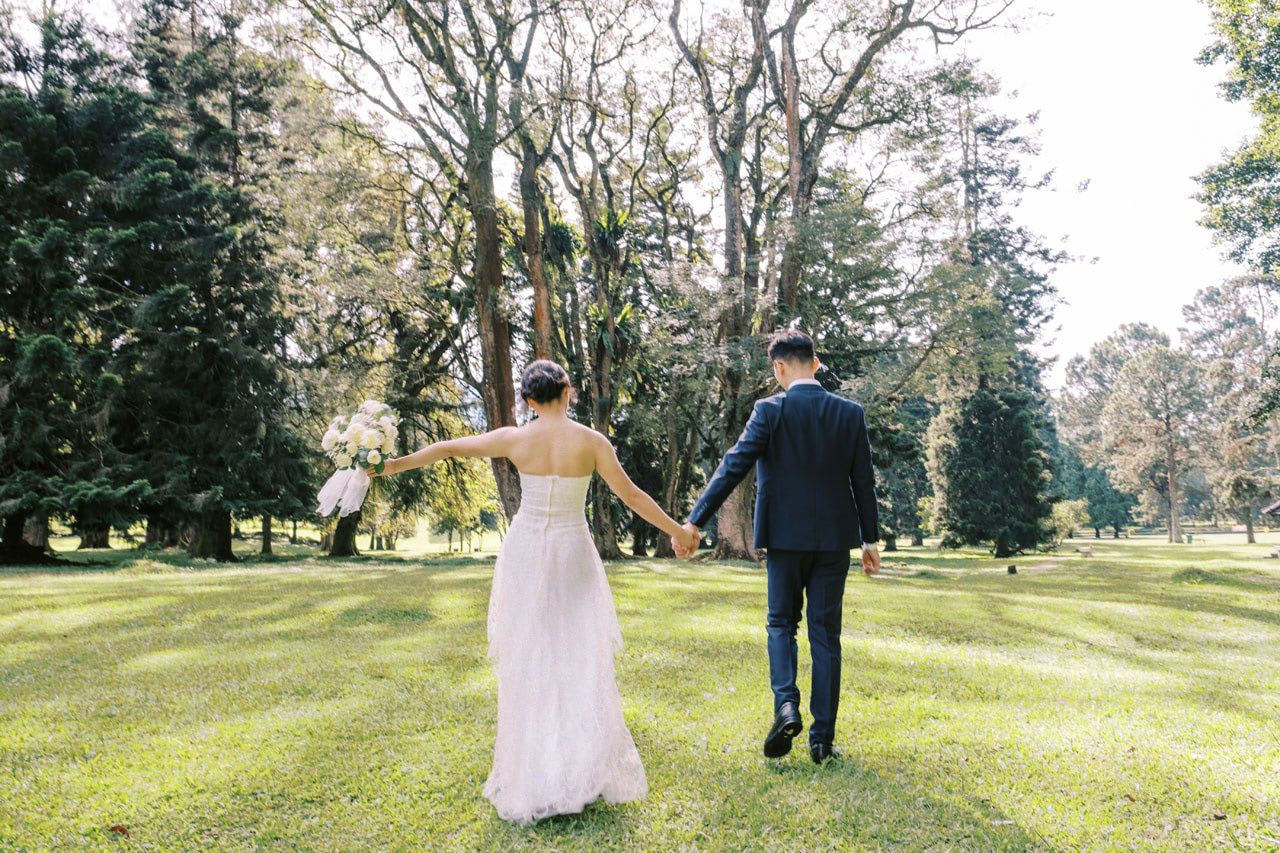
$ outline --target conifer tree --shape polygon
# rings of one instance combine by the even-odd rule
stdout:
[[[986,545],[998,559],[1028,550],[1049,539],[1047,524],[1051,509],[1044,495],[1048,482],[1047,461],[1037,427],[1038,404],[1032,394],[1022,391],[994,392],[982,386],[962,402],[945,405],[930,427],[929,468],[935,490],[934,519],[944,532],[942,546]]]
[[[299,515],[311,488],[301,440],[287,427],[287,407],[302,405],[286,384],[288,325],[280,306],[279,285],[267,238],[274,225],[262,191],[271,165],[270,120],[274,95],[282,78],[280,64],[244,45],[241,20],[225,14],[207,15],[201,5],[183,0],[151,0],[143,5],[135,30],[134,47],[156,115],[194,175],[191,185],[171,200],[171,215],[184,226],[164,247],[165,262],[138,313],[133,345],[132,404],[140,414],[139,433],[147,433],[158,498],[149,509],[162,526],[189,525],[192,556],[234,560],[231,545],[232,515]]]
[[[136,91],[127,86],[123,67],[94,45],[81,18],[51,12],[38,21],[41,44],[32,48],[16,35],[11,19],[0,20],[0,314],[0,502],[5,531],[0,560],[39,560],[42,542],[31,548],[21,537],[27,521],[61,517],[76,525],[86,546],[106,547],[109,528],[130,524],[150,488],[114,445],[114,428],[124,385],[113,361],[130,305],[129,283],[121,278],[113,260],[121,242],[163,213],[159,210],[139,211],[126,200],[140,180],[140,164],[153,152],[145,133],[148,111]]]

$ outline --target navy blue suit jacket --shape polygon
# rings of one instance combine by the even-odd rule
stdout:
[[[755,547],[794,550],[848,550],[879,541],[878,512],[869,439],[863,409],[858,404],[827,392],[820,385],[793,384],[789,391],[757,401],[750,418],[736,444],[726,454],[690,515],[690,522],[702,528],[755,463],[757,483],[754,532]]]

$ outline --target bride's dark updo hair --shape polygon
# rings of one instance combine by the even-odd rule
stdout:
[[[521,381],[521,397],[526,403],[535,402],[539,404],[545,404],[559,399],[565,388],[570,387],[570,380],[566,371],[557,363],[547,360],[535,360],[525,368]]]

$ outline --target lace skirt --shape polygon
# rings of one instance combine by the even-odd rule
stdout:
[[[497,734],[492,769],[483,791],[503,819],[525,823],[552,815],[576,813],[601,796],[610,804],[644,798],[648,785],[636,747],[624,721],[612,658],[622,644],[616,612],[599,555],[582,518],[567,522],[518,516],[513,521],[496,563],[488,616],[489,655],[495,666],[498,684]]]

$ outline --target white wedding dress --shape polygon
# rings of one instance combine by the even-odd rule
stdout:
[[[509,528],[496,562],[488,615],[489,656],[494,662],[498,684],[497,734],[492,769],[483,791],[503,819],[525,823],[552,815],[576,813],[602,795],[609,804],[644,798],[648,783],[635,745],[625,723],[615,676],[613,655],[622,645],[618,620],[603,566],[585,521],[584,502],[590,477],[539,476],[521,473],[522,503]]]

